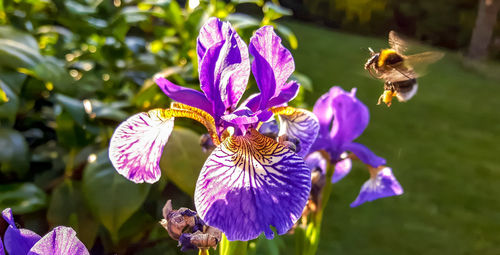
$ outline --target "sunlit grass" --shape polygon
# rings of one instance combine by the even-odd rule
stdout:
[[[334,186],[334,193],[327,209],[319,254],[500,254],[500,167],[500,80],[476,70],[465,68],[459,55],[452,52],[446,52],[445,58],[430,67],[427,75],[419,79],[419,93],[408,103],[394,102],[390,108],[375,105],[382,90],[382,82],[369,77],[362,67],[369,55],[367,46],[376,49],[387,47],[386,39],[346,34],[297,23],[288,23],[299,39],[299,49],[293,52],[297,70],[309,76],[313,80],[314,90],[305,97],[310,106],[333,85],[339,85],[346,89],[358,87],[357,95],[370,108],[371,122],[364,134],[358,140],[386,159],[405,190],[405,194],[400,197],[383,199],[354,208],[348,207],[369,175],[360,164],[345,179]]]

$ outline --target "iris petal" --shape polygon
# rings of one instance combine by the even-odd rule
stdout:
[[[243,94],[247,85],[250,72],[250,66],[247,47],[229,23],[211,19],[202,29],[198,41],[198,55],[203,53],[199,66],[200,82],[201,88],[209,100],[213,102],[215,116],[220,116],[228,110],[233,110]],[[210,36],[207,33],[215,31],[220,34]]]
[[[161,173],[159,163],[163,149],[172,131],[174,123],[174,118],[168,118],[163,115],[164,110],[160,109],[156,109],[148,112],[139,113],[134,115],[119,125],[116,129],[110,141],[109,156],[113,165],[119,173],[128,179],[137,183],[153,183],[159,180]]]
[[[269,138],[252,129],[244,136],[233,136],[228,138],[212,152],[202,169],[196,185],[195,202],[198,213],[208,225],[221,229],[229,240],[249,240],[258,237],[263,231],[267,238],[272,238],[274,234],[270,226],[274,227],[278,234],[284,234],[289,230],[301,215],[308,198],[311,186],[310,171],[300,156]]]
[[[327,160],[324,158],[320,152],[316,151],[308,155],[305,159],[305,161],[308,167],[312,170],[316,169],[320,169],[323,174],[327,173],[326,172],[327,164]]]
[[[254,55],[254,61],[252,64],[252,70],[258,85],[261,92],[261,107],[265,108],[269,100],[277,96],[281,91],[290,75],[292,74],[295,68],[293,58],[291,54],[281,43],[281,39],[274,31],[272,26],[266,26],[257,30],[251,39],[249,48],[250,54]]]
[[[350,158],[346,158],[336,162],[335,166],[335,170],[332,176],[331,182],[334,183],[338,182],[339,181],[347,175],[350,171],[352,166],[352,162]]]
[[[84,245],[76,236],[76,232],[72,228],[60,226],[55,228],[34,245],[29,252],[28,255],[44,255],[48,254],[55,255],[65,255],[69,254],[74,255],[88,255],[89,253]]]
[[[281,90],[278,95],[270,100],[268,104],[268,107],[281,106],[285,104],[294,99],[297,95],[299,91],[299,87],[300,85],[295,81],[291,81],[281,88]]]
[[[369,112],[367,107],[353,95],[355,93],[342,93],[335,97],[332,101],[333,108],[335,116],[330,134],[335,144],[344,144],[352,141],[361,135],[361,134],[365,129],[369,121]]]
[[[327,137],[331,126],[334,115],[332,102],[335,97],[339,94],[344,93],[341,87],[336,86],[331,88],[329,92],[321,96],[316,102],[313,109],[313,113],[317,116],[320,124],[320,136]]]
[[[2,217],[6,220],[9,225],[4,235],[4,239],[5,249],[9,255],[26,255],[32,246],[42,238],[39,235],[32,231],[27,229],[18,229],[15,224],[12,213],[12,209],[8,208],[2,212]]]
[[[5,253],[3,245],[1,238],[0,239],[0,255],[5,255]]]
[[[300,150],[296,151],[299,156],[304,157],[306,156],[315,140],[318,134],[319,129],[319,125],[317,117],[313,113],[306,110],[299,109],[295,109],[292,115],[279,114],[280,124],[280,131],[279,135],[286,135],[290,138],[294,138],[300,140]]]
[[[187,105],[201,109],[208,113],[213,114],[212,109],[212,104],[205,96],[202,92],[193,89],[187,88],[175,84],[162,77],[154,79],[157,84],[167,96],[176,101]]]
[[[350,151],[356,155],[362,162],[375,168],[380,166],[386,164],[386,160],[383,158],[378,156],[365,146],[361,144],[352,142],[345,145],[344,148],[345,150]]]
[[[385,167],[378,172],[373,178],[364,183],[358,196],[354,202],[349,206],[354,207],[359,206],[365,202],[372,201],[380,198],[398,195],[402,195],[403,191],[401,186],[394,176],[390,167]]]

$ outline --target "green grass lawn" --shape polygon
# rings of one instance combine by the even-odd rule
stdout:
[[[383,199],[354,208],[348,207],[357,195],[360,187],[368,178],[368,172],[358,163],[345,179],[334,185],[334,192],[325,214],[322,237],[318,254],[381,254],[500,254],[500,81],[464,67],[458,54],[450,52],[440,61],[430,67],[427,75],[419,79],[419,93],[408,103],[398,103],[396,99],[390,108],[375,105],[382,90],[382,81],[371,79],[362,67],[369,56],[367,46],[376,49],[388,47],[386,38],[374,38],[337,32],[300,23],[287,23],[296,34],[299,41],[299,48],[293,52],[297,70],[309,76],[313,80],[314,91],[305,95],[310,108],[316,99],[334,85],[338,85],[347,90],[357,86],[357,96],[370,108],[371,122],[365,132],[357,141],[362,142],[379,155],[385,157],[406,192],[402,196]]]

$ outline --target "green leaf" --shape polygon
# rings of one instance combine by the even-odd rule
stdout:
[[[272,21],[280,18],[284,16],[289,16],[293,14],[291,10],[275,4],[271,2],[266,2],[262,8],[265,18]]]
[[[76,181],[66,180],[58,185],[53,191],[47,212],[47,219],[52,227],[63,225],[71,227],[78,233],[78,238],[88,247],[92,247],[100,225],[93,219],[90,211],[85,205],[81,189],[81,183]]]
[[[75,117],[68,111],[64,110],[56,116],[56,133],[58,142],[68,148],[77,147],[79,148],[88,145],[91,141],[91,134],[85,131],[89,128],[85,125],[81,125],[75,121]]]
[[[0,103],[0,124],[11,127],[14,125],[16,114],[19,107],[19,103],[18,96],[12,91],[10,87],[5,84],[1,79],[0,81],[0,94],[2,93],[6,96],[7,101],[3,103]]]
[[[25,174],[29,167],[29,155],[28,146],[22,134],[15,130],[11,129],[0,128],[0,148],[2,148],[0,151],[0,162],[2,162],[0,166],[0,172],[7,173],[13,173],[17,175],[17,176],[21,176]]]
[[[295,35],[288,27],[281,25],[275,25],[276,29],[279,33],[283,35],[290,45],[291,48],[293,49],[297,49],[298,45],[298,43],[297,39]]]
[[[109,160],[107,150],[98,154],[96,161],[88,164],[84,171],[82,183],[84,196],[87,203],[93,213],[108,230],[113,238],[113,242],[117,244],[118,238],[118,232],[123,223],[133,215],[142,205],[149,191],[151,185],[145,184],[135,184],[117,173]]]
[[[68,111],[72,118],[80,125],[84,125],[86,115],[84,107],[83,102],[77,99],[61,94],[56,94],[55,97],[56,101],[60,104],[61,104],[64,110]]]
[[[200,145],[200,135],[189,129],[179,127],[175,127],[163,152],[160,163],[160,167],[169,180],[176,184],[177,187],[188,194],[192,196],[194,193],[196,182],[200,171],[209,153],[204,153]]]
[[[0,26],[0,38],[4,39],[8,38],[8,39],[22,43],[31,48],[39,49],[38,48],[38,44],[35,38],[29,34],[16,29],[14,27],[10,26]]]
[[[40,209],[45,207],[47,202],[47,197],[45,193],[39,188],[35,185],[31,183],[18,183],[14,184],[10,184],[0,185],[0,208],[11,208],[17,214],[22,214],[34,212]]]

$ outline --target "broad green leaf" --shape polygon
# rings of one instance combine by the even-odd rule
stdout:
[[[85,15],[92,14],[96,12],[96,10],[94,7],[90,6],[84,5],[76,1],[72,0],[65,0],[64,3],[69,12],[73,14],[80,15]]]
[[[278,32],[283,35],[290,45],[291,48],[293,49],[297,49],[298,45],[298,43],[297,39],[295,35],[288,27],[281,25],[276,25],[275,27]]]
[[[31,48],[38,49],[38,44],[35,38],[29,34],[16,29],[11,26],[0,26],[0,38],[5,39],[9,38],[8,39],[22,43]]]
[[[260,25],[260,21],[257,19],[249,15],[240,13],[233,13],[235,14],[230,14],[227,18],[228,21],[232,24],[235,29],[237,29],[258,28]]]
[[[189,129],[179,127],[175,127],[163,152],[160,164],[163,173],[167,176],[168,180],[173,182],[180,189],[190,195],[194,194],[196,182],[200,171],[209,153],[204,153],[200,145],[200,135]]]
[[[17,183],[11,184],[0,185],[0,208],[11,208],[17,214],[22,214],[34,212],[40,209],[45,207],[47,202],[47,197],[45,193],[39,188],[35,185],[31,183]]]
[[[11,129],[0,128],[0,148],[2,148],[0,151],[0,172],[14,174],[18,176],[21,176],[25,174],[29,167],[29,156],[28,146],[22,134],[15,130]]]
[[[109,231],[115,244],[118,240],[118,232],[120,228],[142,205],[149,191],[151,185],[145,184],[136,184],[128,180],[124,177],[118,174],[109,160],[107,149],[97,155],[96,161],[88,164],[84,171],[82,182],[82,186],[84,197],[90,209],[95,216]]]
[[[236,4],[252,3],[258,5],[258,6],[262,6],[263,5],[265,1],[263,0],[232,0],[229,2]]]
[[[47,219],[52,227],[63,225],[71,227],[78,233],[78,238],[88,247],[92,247],[99,227],[99,224],[92,218],[92,214],[85,205],[81,190],[81,186],[80,182],[67,180],[59,184],[53,191],[47,211]]]
[[[0,82],[0,93],[4,93],[5,96],[8,101],[4,102],[5,103],[0,103],[0,124],[3,126],[7,126],[12,127],[14,123],[17,111],[19,107],[19,103],[18,96],[12,91],[10,87],[5,84],[1,79]]]
[[[83,102],[77,99],[61,94],[57,94],[56,93],[55,98],[58,103],[62,105],[63,109],[69,112],[73,119],[80,125],[84,125],[86,115],[84,107]]]
[[[292,15],[292,11],[291,10],[275,4],[271,2],[266,2],[262,8],[265,18],[271,21],[274,20],[278,19],[284,16],[288,16]]]
[[[77,147],[82,147],[88,145],[91,141],[91,134],[88,132],[86,132],[87,126],[85,125],[81,125],[75,121],[74,117],[70,111],[63,110],[56,117],[56,133],[58,142],[68,148]]]

